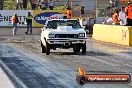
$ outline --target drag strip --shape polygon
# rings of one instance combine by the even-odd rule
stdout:
[[[77,84],[76,79],[77,69],[79,66],[83,66],[89,74],[90,73],[127,73],[131,75],[132,72],[131,67],[132,69],[131,62],[132,61],[131,54],[129,57],[125,57],[128,55],[126,53],[125,56],[118,54],[123,51],[124,52],[129,50],[127,48],[115,47],[112,45],[103,44],[94,42],[94,41],[87,40],[87,52],[85,55],[79,54],[78,55],[74,54],[72,49],[65,50],[57,49],[56,51],[52,50],[51,49],[51,54],[47,56],[47,55],[41,53],[41,49],[39,39],[40,39],[40,35],[31,35],[29,36],[25,36],[1,37],[4,39],[1,41],[0,50],[0,59],[12,72],[26,87],[31,88],[132,88],[132,83],[126,84],[88,84],[81,86]],[[132,52],[130,48],[129,52]]]
[[[2,67],[6,68],[7,72],[9,72],[10,76],[14,76],[12,77],[15,78],[18,83],[23,87],[21,88],[75,88],[78,86],[73,86],[73,87],[71,86],[69,87],[61,82],[65,81],[66,80],[60,81],[64,78],[59,74],[57,74],[58,72],[57,73],[52,70],[54,68],[50,68],[55,66],[49,66],[53,64],[51,64],[48,62],[47,61],[44,65],[37,63],[39,62],[35,62],[32,58],[31,60],[30,58],[23,55],[17,52],[13,49],[7,46],[0,46],[0,58],[2,65],[5,65]],[[71,81],[70,79],[69,83]]]

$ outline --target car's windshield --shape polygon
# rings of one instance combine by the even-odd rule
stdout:
[[[76,29],[81,28],[81,27],[78,21],[76,20],[51,20],[53,21],[48,21],[47,27],[49,28],[56,29],[57,29],[58,26],[72,26],[73,29]]]

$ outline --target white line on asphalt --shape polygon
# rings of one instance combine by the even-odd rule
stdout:
[[[1,65],[4,69],[15,81],[17,83],[23,88],[28,88],[22,81],[18,79],[8,67],[0,60]]]

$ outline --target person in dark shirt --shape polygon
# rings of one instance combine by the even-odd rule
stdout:
[[[84,8],[85,9],[84,5],[82,5],[81,8],[81,14],[85,14]]]
[[[27,9],[27,0],[23,0],[23,9]]]
[[[3,6],[4,0],[0,0],[0,10],[3,10]]]
[[[29,11],[28,14],[26,17],[27,28],[27,32],[26,30],[25,34],[28,34],[29,30],[30,27],[30,34],[32,34],[32,21],[33,17]]]
[[[81,7],[81,12],[80,10],[81,16],[82,20],[84,18],[85,10],[85,6],[83,4]]]

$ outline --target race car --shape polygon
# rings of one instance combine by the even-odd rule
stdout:
[[[42,53],[46,53],[46,55],[49,55],[51,49],[56,50],[56,48],[65,49],[73,48],[74,53],[79,53],[81,49],[82,50],[82,54],[85,54],[86,52],[86,32],[80,25],[79,21],[76,19],[50,19],[52,20],[47,20],[43,28],[41,28],[42,32],[41,33],[41,51]]]

